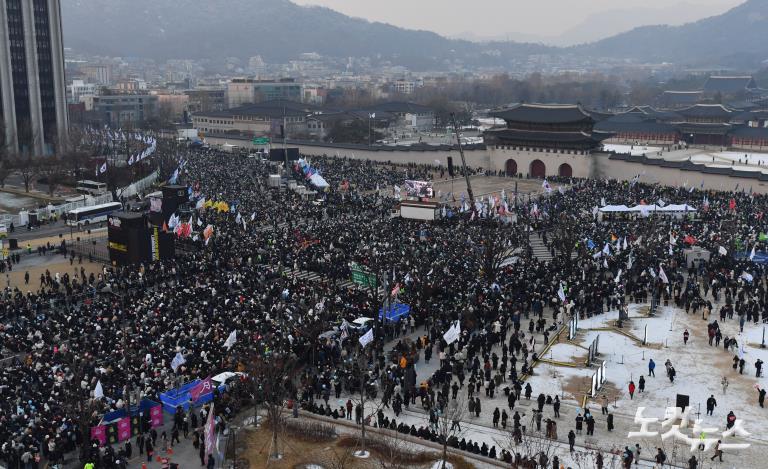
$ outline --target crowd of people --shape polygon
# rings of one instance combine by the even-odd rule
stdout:
[[[407,179],[428,179],[440,176],[430,165],[401,166],[330,157],[310,159],[332,187],[313,198],[267,187],[267,176],[275,170],[258,159],[238,158],[210,149],[187,149],[178,156],[185,163],[178,179],[194,189],[193,198],[227,202],[229,209],[202,208],[192,214],[195,231],[212,225],[212,236],[193,236],[177,241],[189,249],[173,259],[125,267],[105,267],[99,275],[46,282],[35,293],[7,288],[0,303],[2,355],[17,359],[0,370],[0,456],[9,468],[27,468],[37,455],[55,463],[74,449],[91,447],[86,428],[97,423],[100,415],[144,398],[159,400],[159,394],[182,383],[230,370],[245,371],[254,352],[295,356],[305,365],[299,378],[290,383],[289,395],[309,411],[346,419],[352,412],[348,405],[330,406],[330,395],[340,399],[364,391],[388,410],[378,415],[355,414],[373,424],[434,441],[441,439],[434,426],[406,424],[395,410],[419,403],[426,420],[433,420],[460,397],[472,415],[493,414],[494,423],[521,433],[515,400],[539,395],[539,428],[544,405],[553,405],[552,419],[545,419],[547,435],[556,437],[559,403],[525,382],[549,338],[571,315],[590,316],[652,298],[696,312],[723,300],[722,314],[756,321],[768,318],[764,267],[750,260],[749,249],[761,251],[768,239],[768,197],[736,191],[718,192],[598,179],[569,181],[568,187],[531,200],[506,196],[481,202],[486,218],[458,208],[452,217],[428,223],[389,216],[398,202],[391,187]],[[699,208],[695,216],[599,219],[597,207],[605,204],[688,203]],[[378,318],[383,298],[410,305],[410,316],[397,323],[375,321],[374,341],[365,348],[342,326],[359,317]],[[455,437],[453,447],[510,462],[532,456]],[[353,263],[378,276],[387,288],[348,288]],[[528,236],[538,236],[556,255],[549,262],[533,257]],[[688,265],[682,250],[694,244],[711,253],[710,261]],[[482,402],[502,394],[508,399],[508,409],[493,409]],[[418,376],[415,364],[437,359],[436,371]],[[442,335],[457,321],[461,328],[460,338],[448,344]],[[295,272],[314,272],[321,280],[298,279]],[[170,362],[179,352],[186,360],[174,372]],[[589,415],[587,432],[594,432],[594,417]],[[223,346],[234,330],[237,342]],[[105,398],[93,396],[99,383]]]

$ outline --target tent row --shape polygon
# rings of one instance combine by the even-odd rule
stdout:
[[[622,213],[629,212],[648,213],[652,212],[673,213],[693,213],[698,212],[696,208],[687,204],[669,204],[662,207],[655,204],[650,205],[637,205],[633,207],[629,207],[625,205],[607,205],[598,209],[602,213]]]

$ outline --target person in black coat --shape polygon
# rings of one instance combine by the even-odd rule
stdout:
[[[717,404],[716,400],[713,395],[710,395],[706,402],[706,410],[707,415],[713,415],[714,408],[718,405]]]
[[[147,439],[145,443],[145,449],[147,457],[147,462],[151,462],[152,460],[154,446],[151,440]]]
[[[143,434],[139,434],[136,438],[136,444],[139,451],[139,454],[142,455],[144,454],[145,443],[145,439]]]

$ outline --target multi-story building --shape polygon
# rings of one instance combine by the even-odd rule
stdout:
[[[409,131],[420,132],[429,132],[433,130],[435,122],[435,117],[434,110],[426,106],[408,102],[388,102],[369,107],[369,112],[377,114],[382,112],[391,114],[397,117],[397,121],[395,125]]]
[[[119,128],[131,124],[138,124],[155,115],[157,111],[158,101],[158,97],[154,95],[144,94],[117,94],[115,95],[109,95],[97,96],[93,98],[93,110],[98,120],[102,123],[114,128]]]
[[[121,92],[129,92],[142,91],[147,89],[147,85],[146,81],[138,79],[128,79],[119,81],[111,88]]]
[[[67,95],[69,103],[81,103],[81,96],[92,96],[97,94],[97,85],[92,83],[86,83],[82,80],[73,80],[71,84],[67,86]]]
[[[104,86],[108,86],[112,84],[112,66],[108,64],[94,64],[92,65],[82,65],[79,69],[80,73],[84,75],[89,82]]]
[[[195,88],[197,89],[183,91],[189,98],[188,107],[189,111],[193,113],[201,112],[222,111],[227,107],[226,92],[224,88]]]
[[[153,95],[157,96],[158,100],[158,110],[166,110],[173,116],[182,116],[187,109],[189,101],[189,96],[185,94],[162,92],[152,92]]]
[[[229,108],[240,106],[247,104],[254,104],[267,101],[282,100],[301,102],[302,98],[302,85],[289,78],[277,80],[261,80],[249,78],[235,78],[227,84],[227,99]]]
[[[0,56],[0,104],[6,144],[11,151],[35,155],[49,154],[55,151],[58,143],[66,139],[68,127],[60,5],[59,0],[0,0]]]
[[[258,136],[268,135],[275,137],[280,136],[282,126],[288,135],[294,137],[307,135],[307,118],[314,110],[295,102],[285,101],[273,101],[269,102],[242,106],[221,111],[204,112],[196,113],[192,116],[193,126],[205,135],[235,135]]]

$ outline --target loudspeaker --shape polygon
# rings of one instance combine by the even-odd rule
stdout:
[[[452,178],[454,175],[453,158],[450,156],[447,157],[448,171],[449,174]]]
[[[175,237],[173,233],[167,233],[163,231],[161,226],[154,225],[149,227],[147,223],[147,218],[144,214],[132,212],[118,212],[108,217],[108,246],[111,261],[120,266],[171,258],[175,256]]]
[[[288,161],[294,161],[298,160],[300,156],[298,148],[287,148],[284,150],[281,148],[270,148],[269,160],[273,162],[284,163],[286,156],[285,158],[286,152]]]
[[[690,397],[686,395],[677,394],[676,399],[676,407],[680,408],[684,411],[689,405]]]
[[[147,231],[146,218],[143,214],[131,212],[118,212],[108,216],[108,244],[110,260],[121,266],[145,261],[149,254],[149,243],[146,236]]]
[[[167,222],[171,215],[176,213],[188,211],[188,189],[186,186],[178,185],[167,185],[162,188],[163,197],[162,204],[162,208],[163,220]]]

